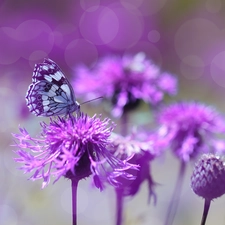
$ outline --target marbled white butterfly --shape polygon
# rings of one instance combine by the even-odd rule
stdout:
[[[32,83],[29,87],[26,95],[26,99],[27,105],[30,111],[37,116],[44,116],[46,117],[72,113],[80,110],[80,104],[76,100],[75,95],[73,89],[71,85],[59,67],[56,63],[49,59],[44,59],[44,63],[36,64],[35,66],[32,78]]]

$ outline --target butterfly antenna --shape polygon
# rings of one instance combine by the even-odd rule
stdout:
[[[99,99],[103,99],[102,95],[101,97],[98,97],[84,102],[80,103],[80,105],[86,104],[86,103],[94,101]]]

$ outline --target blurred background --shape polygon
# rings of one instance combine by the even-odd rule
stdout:
[[[123,55],[129,53],[135,54],[142,51],[164,70],[168,71],[176,75],[179,81],[179,94],[172,100],[191,99],[202,101],[217,107],[221,112],[225,113],[224,95],[225,91],[225,1],[219,0],[87,0],[0,0],[0,147],[0,225],[64,225],[72,223],[71,214],[71,198],[70,181],[63,179],[41,191],[41,182],[37,181],[33,182],[26,179],[30,176],[18,170],[19,165],[14,162],[15,155],[11,133],[18,133],[18,126],[25,127],[33,135],[37,135],[40,131],[39,123],[44,118],[37,118],[29,113],[25,103],[25,94],[31,81],[34,64],[42,62],[44,57],[48,57],[55,61],[62,68],[70,81],[75,77],[74,71],[77,65],[84,64],[93,68],[100,58],[110,54]],[[167,208],[177,175],[179,163],[168,151],[166,154],[152,163],[152,172],[154,180],[159,184],[156,189],[158,200],[157,205],[147,205],[147,183],[143,184],[138,194],[133,198],[127,198],[125,203],[124,224],[131,225],[163,224]],[[78,224],[102,224],[113,225],[115,221],[115,202],[113,188],[108,188],[102,193],[91,187],[89,179],[80,182],[78,193]],[[188,224],[200,224],[203,207],[203,200],[195,196],[190,189],[190,177],[192,170],[191,164],[184,183],[180,205],[173,225]],[[208,224],[225,224],[225,198],[223,197],[212,203],[208,218]],[[133,123],[140,121],[140,115],[143,123],[148,122],[148,118],[143,119],[144,112],[148,109],[144,108],[133,114]],[[93,114],[99,111],[89,106],[84,106],[83,111]]]

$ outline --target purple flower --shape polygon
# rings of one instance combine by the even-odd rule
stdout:
[[[224,141],[220,140],[218,136],[223,134],[225,130],[225,126],[224,119],[213,107],[207,106],[201,103],[193,102],[182,102],[176,103],[163,108],[159,114],[158,117],[159,128],[158,133],[158,140],[156,143],[156,147],[161,148],[171,148],[174,152],[177,157],[186,162],[195,157],[200,153],[215,152],[221,152],[221,147],[224,146]]]
[[[113,106],[112,115],[118,117],[122,115],[126,111],[137,107],[141,99],[151,105],[155,105],[161,102],[164,98],[164,94],[175,95],[177,91],[177,80],[171,75],[167,73],[162,73],[159,68],[151,61],[147,59],[144,53],[139,53],[134,56],[126,55],[123,57],[108,57],[101,60],[94,69],[90,70],[84,66],[77,68],[74,85],[77,95],[85,95],[85,98],[89,100],[96,97],[102,96],[109,100]]]
[[[191,187],[195,194],[204,198],[210,200],[217,198],[221,196],[225,193],[225,168],[224,161],[222,158],[212,154],[205,154],[201,156],[201,157],[195,165],[192,176],[191,177]]]
[[[195,194],[205,199],[204,208],[201,221],[201,224],[205,224],[208,214],[211,202],[213,200],[220,197],[225,194],[225,170],[224,161],[223,157],[220,157],[213,154],[205,154],[201,156],[201,157],[195,165],[192,176],[191,177],[191,187]]]
[[[149,190],[149,201],[152,196],[156,202],[156,196],[154,190],[155,184],[151,175],[150,165],[151,161],[160,153],[154,150],[152,142],[146,140],[140,140],[140,135],[133,133],[132,135],[125,137],[112,133],[111,138],[112,144],[113,142],[113,147],[112,151],[117,158],[124,159],[130,157],[129,163],[136,164],[140,165],[139,170],[130,171],[137,179],[130,181],[123,179],[119,178],[122,184],[119,188],[122,192],[124,196],[134,196],[138,191],[141,185],[145,181],[147,181]]]
[[[38,138],[32,138],[25,129],[20,128],[20,134],[14,134],[14,138],[18,139],[17,147],[20,148],[15,152],[20,156],[14,160],[24,165],[21,168],[25,173],[34,172],[30,179],[32,180],[43,179],[42,189],[49,184],[51,176],[56,177],[55,182],[56,181],[63,176],[70,179],[74,179],[78,181],[83,178],[87,177],[92,174],[94,183],[97,188],[103,189],[103,182],[107,181],[111,184],[115,186],[119,185],[117,178],[121,176],[126,179],[132,179],[136,178],[126,171],[130,169],[136,169],[137,166],[128,163],[126,159],[120,160],[111,154],[108,150],[111,146],[109,139],[110,134],[114,127],[108,118],[102,120],[95,115],[91,118],[81,112],[80,118],[71,115],[67,118],[59,117],[54,121],[51,117],[50,124],[42,123],[42,135]]]

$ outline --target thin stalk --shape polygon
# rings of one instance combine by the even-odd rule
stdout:
[[[184,180],[184,176],[186,169],[186,163],[183,161],[181,161],[180,168],[176,183],[174,191],[168,207],[167,212],[166,219],[164,225],[172,225],[174,220],[177,209],[179,202],[181,192],[182,188],[183,180]]]
[[[116,196],[116,225],[122,225],[123,215],[123,204],[124,202],[123,189],[118,189],[120,188],[116,189],[115,188]],[[128,114],[124,112],[122,116],[120,121],[121,127],[121,134],[122,136],[126,136],[128,132]]]
[[[126,136],[128,132],[128,113],[124,112],[122,115],[121,120],[121,134],[122,136]]]
[[[211,200],[207,199],[205,199],[204,207],[201,223],[201,225],[205,225],[205,224],[207,217],[210,206]]]
[[[122,225],[122,221],[123,217],[122,215],[123,213],[123,199],[124,201],[123,195],[123,191],[120,189],[116,189],[116,210],[117,208],[116,215],[116,225]]]
[[[78,181],[76,179],[72,179],[72,225],[77,225],[77,193]]]

